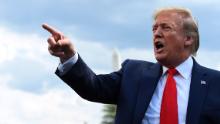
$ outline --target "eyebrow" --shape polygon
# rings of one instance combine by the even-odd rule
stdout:
[[[153,24],[152,28],[156,26],[163,26],[167,25],[173,27],[174,27],[174,25],[170,23],[162,22],[163,23],[155,24],[157,23]]]

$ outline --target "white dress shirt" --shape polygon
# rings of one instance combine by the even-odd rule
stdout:
[[[191,80],[191,76],[193,64],[192,56],[187,59],[183,63],[176,67],[176,69],[179,73],[179,74],[174,76],[177,86],[177,94],[178,112],[178,124],[185,124],[186,119],[186,115],[188,103],[189,93]],[[169,69],[163,66],[163,73],[161,77],[160,78],[155,91],[151,100],[148,108],[142,121],[142,124],[159,124],[160,120],[160,115],[161,103],[164,89],[167,77],[167,70]],[[58,67],[59,72],[60,70],[60,75],[63,75],[70,70],[73,65],[77,62],[78,58],[78,54],[77,52],[74,56],[62,64],[60,63]]]
[[[75,63],[77,62],[78,58],[78,54],[76,51],[75,55],[63,63],[61,63],[58,65],[59,75],[61,75],[61,76],[68,72]]]
[[[176,67],[176,69],[179,73],[179,74],[174,76],[175,81],[176,81],[177,91],[177,95],[178,113],[178,124],[185,124],[186,120],[186,115],[188,103],[189,93],[191,80],[191,76],[193,64],[192,56],[187,59],[183,63]],[[160,122],[160,115],[161,103],[164,89],[167,77],[167,72],[168,68],[164,67],[163,68],[163,73],[158,83],[155,91],[151,100],[148,108],[142,121],[142,124],[159,124]]]

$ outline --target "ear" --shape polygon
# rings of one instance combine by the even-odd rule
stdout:
[[[184,46],[185,46],[187,47],[192,46],[193,42],[193,38],[191,36],[187,36],[186,34],[184,41]]]

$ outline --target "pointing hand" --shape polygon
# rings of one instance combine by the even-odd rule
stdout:
[[[44,24],[41,26],[51,34],[52,35],[48,38],[47,42],[48,40],[48,49],[50,54],[54,56],[59,57],[61,62],[63,63],[64,62],[70,58],[75,55],[75,50],[73,45],[70,40],[66,37],[59,31],[51,26],[47,25],[48,24]]]

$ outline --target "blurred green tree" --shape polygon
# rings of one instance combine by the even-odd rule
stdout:
[[[116,106],[114,105],[105,105],[103,110],[104,114],[103,119],[101,123],[102,124],[114,124],[115,117],[116,111]]]

